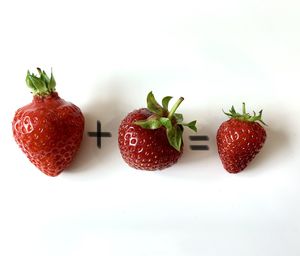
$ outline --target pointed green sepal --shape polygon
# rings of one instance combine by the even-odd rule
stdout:
[[[177,151],[181,151],[182,143],[182,136],[183,132],[182,128],[178,125],[174,126],[173,125],[171,129],[167,129],[167,134],[168,140],[171,146],[177,150]]]
[[[243,103],[242,110],[242,114],[236,112],[234,107],[232,106],[228,113],[227,111],[226,113],[223,109],[223,113],[231,118],[236,119],[241,121],[250,122],[258,122],[262,123],[262,124],[267,126],[267,125],[262,119],[262,114],[263,110],[260,110],[258,116],[254,110],[253,112],[253,116],[251,116],[248,112],[247,114],[245,103]]]
[[[182,125],[189,128],[195,132],[197,132],[196,122],[198,121],[195,120],[189,123],[184,123],[180,124]]]
[[[171,129],[172,127],[172,123],[170,119],[166,117],[161,117],[160,119],[160,123],[167,129]]]
[[[51,69],[51,74],[49,84],[49,88],[50,90],[55,91],[56,86],[56,82],[52,72],[52,71]]]
[[[152,92],[152,91],[148,94],[147,99],[147,107],[151,112],[161,116],[163,116],[165,112],[163,108],[156,100]]]
[[[196,124],[196,120],[186,124],[183,124],[183,114],[175,113],[177,109],[180,105],[184,99],[183,97],[179,98],[170,111],[168,111],[169,103],[172,98],[171,96],[164,97],[162,101],[163,107],[157,102],[152,92],[150,92],[147,97],[148,110],[153,113],[150,117],[145,120],[141,120],[134,122],[134,124],[146,129],[158,129],[162,127],[165,128],[168,141],[171,146],[178,151],[181,151],[183,143],[183,137],[182,139],[183,130],[183,126],[187,126],[194,131],[197,131]]]
[[[174,97],[169,96],[165,96],[167,97],[164,97],[162,101],[162,105],[164,109],[164,110],[168,111],[169,101],[170,103],[170,100]]]
[[[49,95],[53,92],[55,91],[56,84],[52,71],[51,72],[51,77],[49,78],[45,71],[43,71],[39,68],[37,68],[39,75],[40,76],[36,76],[35,74],[28,72],[30,71],[27,72],[26,81],[27,86],[29,87],[34,95],[45,96]]]
[[[183,121],[183,115],[178,113],[175,113],[174,116],[177,122],[178,123],[182,123]]]
[[[152,118],[149,118],[145,120],[140,120],[133,123],[145,129],[150,129],[152,130],[160,128],[162,125],[160,121],[160,120]]]

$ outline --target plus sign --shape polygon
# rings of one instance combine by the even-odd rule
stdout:
[[[100,150],[101,146],[101,138],[104,137],[112,137],[111,133],[109,132],[101,132],[101,122],[99,121],[97,121],[97,128],[96,132],[88,132],[88,135],[91,137],[96,137],[97,139],[97,146]]]

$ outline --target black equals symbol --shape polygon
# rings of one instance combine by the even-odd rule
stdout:
[[[205,135],[197,135],[195,136],[189,136],[189,139],[192,141],[209,141],[209,137]],[[209,149],[208,145],[190,145],[190,149],[194,151],[205,151],[209,150]]]

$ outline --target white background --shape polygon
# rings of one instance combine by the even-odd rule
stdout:
[[[300,121],[299,85],[300,51],[299,18],[300,4],[298,0],[251,0],[171,1],[163,0],[57,1],[12,0],[0,2],[0,70],[1,74],[0,127],[0,255],[76,256],[80,255],[131,256],[149,255],[194,256],[198,255],[263,256],[300,255],[300,184],[299,137]],[[85,135],[81,149],[71,168],[55,178],[48,177],[35,168],[18,148],[12,137],[11,122],[15,111],[32,100],[24,81],[27,69],[34,70],[38,66],[49,72],[52,66],[60,96],[78,105],[86,117]],[[151,89],[159,100],[164,96],[186,97],[180,108],[186,120],[198,119],[198,134],[210,136],[210,152],[196,152],[188,150],[190,130],[185,132],[185,152],[178,164],[162,172],[144,172],[131,169],[121,159],[117,144],[117,129],[122,118],[133,109],[145,106],[145,97]],[[247,170],[237,175],[228,174],[222,167],[216,151],[215,136],[218,125],[227,118],[221,112],[235,105],[238,110],[244,100],[250,111],[263,109],[268,137],[264,148]],[[103,140],[102,150],[97,149],[95,139],[89,138],[86,133],[95,130],[96,120],[100,120],[104,130],[112,132],[113,138]]]

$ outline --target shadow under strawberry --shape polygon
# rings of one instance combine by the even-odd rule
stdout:
[[[72,166],[68,173],[73,174],[80,172],[95,172],[110,171],[107,167],[116,157],[119,157],[116,140],[119,123],[122,117],[121,115],[122,111],[122,99],[121,95],[117,93],[122,87],[122,82],[118,80],[119,81],[109,81],[105,83],[97,85],[97,88],[93,88],[93,94],[88,104],[82,107],[85,117],[85,131],[82,145],[77,157],[73,163]],[[88,132],[96,132],[96,122],[101,121],[101,128],[102,132],[110,132],[112,136],[111,138],[101,138],[101,149],[97,148],[97,138],[88,136]]]
[[[263,166],[267,166],[268,161],[274,161],[272,160],[277,158],[276,157],[281,155],[282,152],[286,152],[289,148],[289,144],[292,138],[290,136],[287,131],[276,129],[269,127],[268,130],[268,139],[265,144],[259,155],[257,155],[257,156],[249,166],[245,172],[249,173],[256,172],[255,170],[259,171],[260,172],[264,170]]]
[[[208,136],[209,140],[207,141],[198,141],[200,142],[194,141],[192,141],[188,138],[193,134],[189,133],[185,134],[184,137],[185,143],[185,147],[184,151],[186,152],[185,156],[180,160],[184,163],[198,163],[203,162],[203,160],[207,161],[208,159],[213,158],[218,154],[216,145],[215,144],[215,135],[212,131],[207,128],[209,127],[200,127],[201,131],[201,134]],[[189,147],[192,145],[206,145],[208,146],[208,150],[193,150]]]

